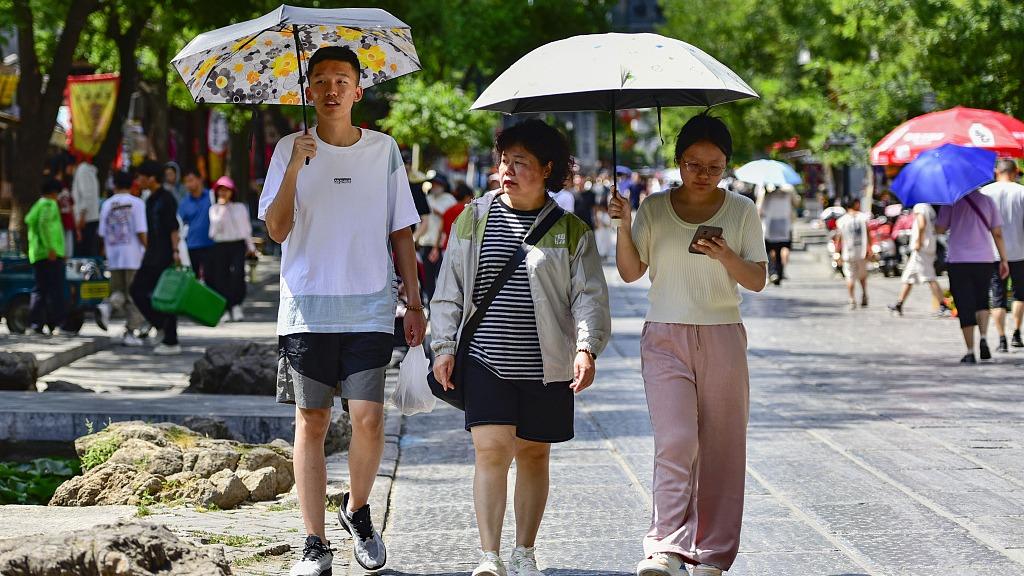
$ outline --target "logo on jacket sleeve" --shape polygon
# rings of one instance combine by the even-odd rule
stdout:
[[[564,233],[559,233],[555,235],[555,244],[558,246],[564,246],[566,243],[566,234]]]
[[[337,177],[332,180],[336,184],[350,184],[352,181],[352,179],[347,177]]]

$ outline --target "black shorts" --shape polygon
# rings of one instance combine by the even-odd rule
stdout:
[[[992,276],[991,285],[991,301],[990,305],[991,309],[1005,308],[1009,307],[1008,295],[1010,291],[1009,285],[1011,280],[1013,285],[1012,292],[1014,301],[1020,301],[1024,302],[1024,261],[1017,261],[1013,262],[1009,262],[1010,273],[1007,279],[1000,279],[998,273],[998,268]]]
[[[574,437],[574,395],[569,386],[572,382],[556,382],[545,385],[541,381],[503,379],[476,359],[467,357],[463,375],[465,390],[465,427],[468,432],[473,426],[490,424],[515,426],[517,437],[530,441],[548,443],[566,442]]]
[[[347,409],[346,400],[366,400],[384,404],[385,371],[391,359],[393,334],[365,332],[361,333],[302,333],[279,336],[279,354],[277,392],[277,402],[295,404],[301,408],[329,408],[333,406],[333,398],[340,385],[343,406]]]
[[[993,270],[998,271],[998,265],[993,263],[949,263],[948,270],[950,290],[957,309],[957,314],[961,328],[977,326],[976,312],[987,311],[991,281]]]
[[[786,241],[778,242],[766,242],[766,250],[769,251],[785,249],[792,249],[792,243],[791,239]]]

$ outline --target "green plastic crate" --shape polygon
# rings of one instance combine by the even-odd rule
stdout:
[[[212,327],[217,325],[225,310],[227,300],[215,291],[197,280],[191,270],[186,269],[168,268],[162,273],[151,297],[153,308],[161,312],[178,315],[185,315],[204,325]]]

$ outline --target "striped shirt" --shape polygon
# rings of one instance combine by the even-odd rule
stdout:
[[[502,288],[487,311],[469,346],[469,355],[482,363],[501,378],[521,380],[543,380],[543,366],[535,315],[525,259]],[[536,220],[540,210],[530,211],[515,210],[507,206],[499,199],[495,199],[489,214],[481,246],[479,263],[473,297],[474,303],[479,305],[489,288],[525,238],[529,230]]]

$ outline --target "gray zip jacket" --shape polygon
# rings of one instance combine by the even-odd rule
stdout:
[[[611,327],[608,291],[593,231],[574,214],[565,213],[527,253],[526,261],[542,356],[545,383],[567,381],[574,378],[574,359],[578,350],[586,350],[596,355],[601,353],[607,344]],[[491,204],[501,192],[491,192],[470,203],[453,224],[431,305],[430,321],[432,342],[431,347],[435,355],[454,354],[463,328],[476,309],[472,301],[481,245]],[[537,218],[535,226],[558,205],[549,198]]]

